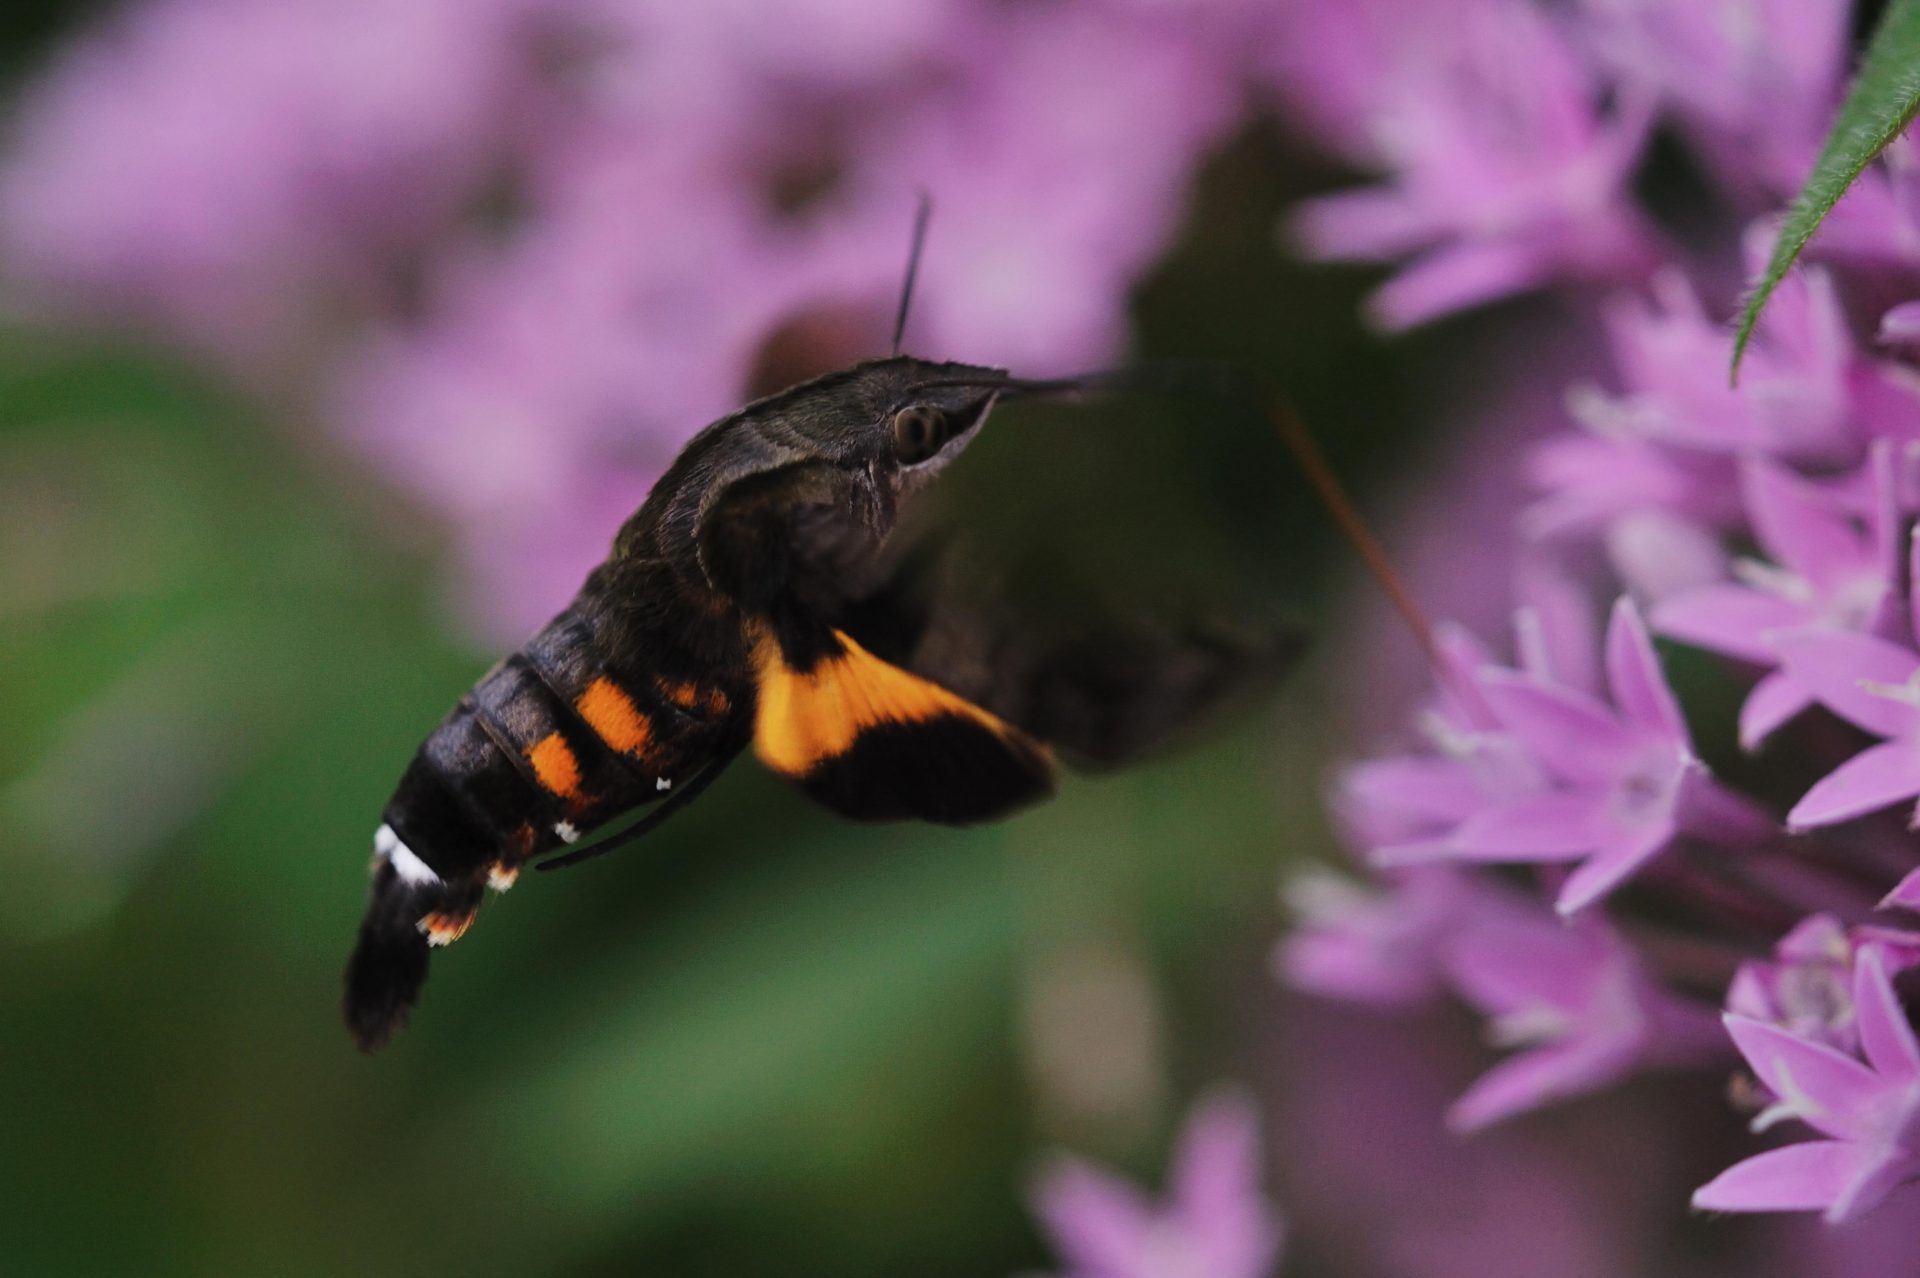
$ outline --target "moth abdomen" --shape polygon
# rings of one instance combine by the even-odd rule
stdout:
[[[470,695],[476,715],[497,751],[511,762],[522,783],[523,811],[542,820],[536,841],[542,850],[556,842],[571,842],[607,816],[653,797],[651,720],[622,688],[609,680],[593,680],[581,688],[547,675],[524,650],[503,662],[478,683]]]
[[[417,1000],[431,947],[457,940],[473,922],[487,887],[505,891],[528,860],[576,841],[604,823],[670,793],[676,780],[699,769],[738,714],[751,706],[751,693],[691,652],[653,645],[654,668],[638,674],[603,629],[582,616],[579,602],[482,677],[420,746],[390,801],[377,834],[370,901],[346,980],[346,1017],[362,1047],[376,1048],[397,1028]]]

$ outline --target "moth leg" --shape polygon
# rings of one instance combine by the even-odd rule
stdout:
[[[667,798],[630,827],[588,846],[550,857],[535,866],[542,872],[569,867],[619,849],[645,836],[698,797],[745,748],[746,736],[742,735],[728,743],[689,780],[668,792]]]

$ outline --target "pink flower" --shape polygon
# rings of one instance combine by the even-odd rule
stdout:
[[[1759,1078],[1777,1100],[1754,1124],[1757,1131],[1789,1118],[1803,1122],[1826,1138],[1792,1144],[1748,1158],[1695,1192],[1695,1208],[1734,1212],[1822,1210],[1830,1224],[1852,1220],[1879,1205],[1898,1187],[1920,1177],[1920,1044],[1892,987],[1883,957],[1873,947],[1862,951],[1854,967],[1853,998],[1860,1048],[1852,1054],[1796,1035],[1776,1025],[1729,1013],[1725,1019],[1728,1031]]]
[[[1043,1174],[1034,1192],[1035,1208],[1067,1267],[1061,1278],[1270,1278],[1278,1264],[1282,1239],[1281,1223],[1261,1195],[1260,1133],[1257,1116],[1249,1102],[1235,1095],[1217,1095],[1196,1106],[1181,1138],[1165,1203],[1157,1205],[1144,1198],[1135,1187],[1078,1159],[1064,1158]]]
[[[1775,946],[1773,960],[1744,962],[1728,989],[1727,1010],[1752,1020],[1774,1024],[1798,1037],[1850,1052],[1858,1048],[1851,987],[1853,978],[1853,945],[1844,926],[1829,914],[1807,916]]]
[[[1309,200],[1293,217],[1293,234],[1309,255],[1323,259],[1409,262],[1368,304],[1374,322],[1388,329],[1412,327],[1441,315],[1563,279],[1630,279],[1652,267],[1655,236],[1625,189],[1649,119],[1643,107],[1628,103],[1609,116],[1599,109],[1601,90],[1541,8],[1508,0],[1457,0],[1441,5],[1368,4],[1351,20],[1332,6],[1304,10],[1338,29],[1354,81],[1337,85],[1337,93],[1362,113],[1336,137],[1363,162],[1391,175],[1382,185]]]
[[[1897,622],[1898,519],[1891,454],[1883,447],[1875,449],[1868,486],[1873,493],[1865,521],[1848,519],[1838,495],[1757,458],[1741,467],[1745,503],[1756,540],[1771,561],[1743,560],[1736,566],[1737,581],[1701,587],[1662,601],[1652,614],[1655,627],[1673,637],[1771,669],[1780,663],[1775,636],[1812,629],[1884,634]],[[1741,714],[1741,741],[1750,750],[1813,702],[1813,693],[1785,670],[1773,670],[1754,688]]]
[[[1669,993],[1645,970],[1635,949],[1591,915],[1569,925],[1547,914],[1510,906],[1484,910],[1447,948],[1450,980],[1468,1002],[1489,1017],[1488,1036],[1498,1046],[1521,1049],[1483,1076],[1452,1106],[1447,1123],[1460,1131],[1476,1130],[1545,1104],[1603,1088],[1653,1064],[1702,1064],[1725,1050],[1707,1008]]]
[[[1857,955],[1872,947],[1893,973],[1920,963],[1920,935],[1882,927],[1849,929],[1831,914],[1815,914],[1804,919],[1776,943],[1772,960],[1742,963],[1727,992],[1728,1012],[1777,1026],[1796,1037],[1854,1054],[1860,1047],[1854,996]]]
[[[1811,631],[1782,637],[1776,642],[1790,676],[1836,714],[1884,740],[1855,755],[1816,783],[1787,814],[1788,827],[1797,831],[1838,823],[1920,796],[1920,656],[1911,649],[1860,633]]]
[[[325,304],[364,306],[384,300],[374,260],[415,245],[471,193],[498,152],[529,68],[517,39],[534,0],[393,4],[364,0],[322,5],[286,0],[156,0],[128,7],[79,43],[27,93],[0,176],[0,236],[13,271],[42,290],[50,303],[134,315],[234,362],[250,365],[287,359]]]
[[[1294,926],[1275,953],[1276,970],[1295,988],[1329,997],[1382,1006],[1406,1006],[1425,1002],[1443,989],[1442,958],[1445,944],[1468,916],[1477,894],[1456,872],[1440,866],[1407,871],[1380,890],[1373,890],[1331,873],[1308,873],[1288,883],[1285,898],[1295,915]]]
[[[1531,461],[1536,481],[1548,494],[1526,514],[1526,530],[1535,537],[1593,536],[1627,513],[1662,510],[1710,529],[1736,525],[1742,514],[1733,458],[1756,453],[1793,462],[1844,463],[1860,456],[1859,415],[1879,403],[1880,378],[1857,358],[1831,278],[1814,270],[1791,274],[1765,316],[1737,386],[1728,382],[1729,331],[1706,311],[1683,275],[1668,270],[1655,278],[1652,299],[1619,298],[1606,309],[1607,331],[1623,388],[1618,394],[1581,386],[1569,395],[1569,407],[1583,433],[1547,441]]]
[[[1814,160],[1836,104],[1847,51],[1850,6],[1842,0],[1696,0],[1678,5],[1656,0],[1581,0],[1580,36],[1621,83],[1655,96],[1678,118],[1692,144],[1706,157],[1717,175],[1740,193],[1779,199],[1795,192]]]
[[[1607,635],[1606,666],[1613,703],[1516,672],[1484,670],[1477,681],[1495,717],[1538,765],[1548,784],[1538,793],[1479,807],[1441,840],[1376,850],[1374,861],[1390,866],[1428,861],[1579,863],[1561,887],[1555,908],[1571,915],[1599,901],[1672,843],[1684,831],[1733,845],[1759,838],[1771,827],[1748,803],[1716,784],[1695,756],[1688,730],[1636,608],[1624,599],[1616,607]]]

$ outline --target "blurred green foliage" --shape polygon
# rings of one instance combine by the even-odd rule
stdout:
[[[1020,1196],[1037,1151],[1065,1139],[1144,1171],[1157,1165],[1175,1106],[1208,1081],[1237,1074],[1260,1004],[1276,867],[1318,840],[1319,691],[1295,687],[1285,707],[1251,705],[1191,750],[1116,777],[1070,781],[1057,802],[999,826],[966,832],[840,825],[747,765],[639,849],[558,877],[533,876],[439,962],[417,1022],[381,1057],[357,1056],[335,1019],[338,975],[360,909],[371,827],[413,745],[493,657],[464,647],[437,607],[432,538],[282,406],[252,401],[161,355],[14,329],[0,343],[0,909],[0,1151],[0,1271],[26,1273],[979,1275],[1044,1264]],[[957,502],[1067,555],[1077,543],[1122,549],[1144,591],[1189,578],[1236,584],[1313,619],[1332,537],[1262,423],[1209,405],[1143,404],[990,436],[954,477]],[[1387,470],[1417,381],[1380,375],[1381,349],[1350,322],[1359,279],[1287,267],[1273,247],[1274,212],[1304,176],[1254,133],[1212,166],[1184,242],[1139,293],[1143,353],[1230,359],[1288,386],[1349,472]],[[1063,953],[1106,953],[1146,979],[1151,1077],[1132,1116],[1075,1112],[1056,1098],[1033,1044],[1035,993]],[[1392,351],[1398,369],[1445,363],[1446,348],[1424,338]],[[10,13],[0,39],[47,26],[45,5]]]
[[[15,73],[26,70],[53,37],[107,8],[108,0],[10,0],[0,10],[0,73]]]

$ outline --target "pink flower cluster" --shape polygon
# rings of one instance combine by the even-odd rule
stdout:
[[[1375,882],[1316,874],[1288,889],[1299,927],[1280,949],[1280,969],[1295,986],[1349,1002],[1406,1008],[1452,997],[1483,1018],[1488,1040],[1510,1053],[1454,1102],[1451,1125],[1469,1131],[1657,1069],[1736,1071],[1754,1131],[1793,1133],[1699,1187],[1693,1205],[1719,1212],[1819,1210],[1831,1223],[1856,1219],[1920,1176],[1920,1058],[1902,974],[1920,963],[1920,839],[1886,812],[1920,798],[1920,375],[1909,356],[1920,294],[1916,192],[1903,142],[1850,195],[1768,310],[1737,386],[1727,382],[1736,281],[1723,264],[1758,262],[1777,211],[1809,166],[1848,69],[1844,2],[1586,0],[1570,9],[1522,0],[1454,0],[1432,7],[1376,2],[1298,10],[1343,57],[1300,82],[1301,110],[1333,147],[1380,168],[1384,184],[1321,198],[1299,211],[1294,230],[1309,253],[1398,263],[1372,305],[1377,322],[1396,328],[1538,284],[1611,281],[1609,291],[1569,291],[1604,333],[1612,374],[1567,388],[1564,422],[1548,425],[1520,463],[1537,496],[1513,512],[1515,559],[1481,575],[1516,582],[1510,659],[1465,632],[1442,631],[1436,695],[1413,713],[1402,749],[1344,771],[1334,809]],[[1658,231],[1631,186],[1651,127],[1669,128],[1717,199],[1683,226]],[[1747,686],[1735,741],[1705,741],[1672,657],[1690,647]],[[1405,40],[1402,22],[1415,8],[1455,15],[1438,43]]]

